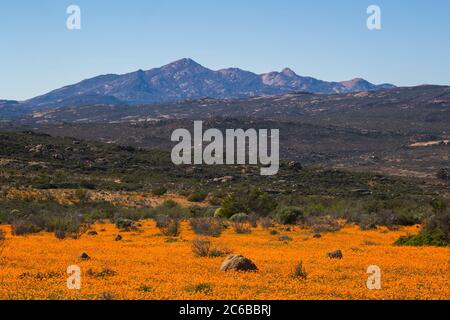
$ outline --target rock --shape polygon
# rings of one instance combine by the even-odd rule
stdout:
[[[258,269],[256,265],[249,259],[248,259],[241,255],[229,255],[222,264],[220,270],[223,271],[257,271]]]
[[[314,238],[318,239],[322,237],[321,234],[314,234],[313,238]]]
[[[41,144],[37,144],[39,145],[36,145],[30,148],[29,151],[29,152],[38,153],[42,152],[44,148],[45,147]]]
[[[115,238],[115,241],[121,241],[123,239],[121,235],[117,235]]]
[[[288,163],[288,168],[289,168],[299,171],[303,169],[303,167],[300,163],[295,161],[292,161]]]
[[[53,159],[58,160],[64,161],[65,159],[65,158],[63,154],[54,154],[53,157]]]
[[[341,250],[336,250],[338,251],[328,252],[327,255],[330,259],[341,259],[343,258],[343,254]]]
[[[95,236],[99,234],[94,230],[92,230],[87,233],[89,236]]]
[[[234,180],[234,177],[232,176],[226,176],[222,177],[213,179],[214,182],[217,182],[226,183]]]
[[[87,253],[83,253],[77,258],[80,260],[86,261],[91,259]]]

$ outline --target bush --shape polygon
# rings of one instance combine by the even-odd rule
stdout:
[[[213,286],[211,284],[205,283],[201,283],[196,285],[186,287],[186,291],[192,293],[201,293],[205,295],[209,295],[211,294],[213,290]]]
[[[160,230],[163,235],[167,236],[176,237],[180,235],[180,227],[181,227],[179,219],[173,218],[166,216],[159,216],[155,218],[156,222],[156,225]]]
[[[224,227],[222,221],[218,219],[214,218],[193,218],[189,220],[192,228],[194,232],[198,235],[217,237],[220,236],[223,231]]]
[[[192,250],[196,256],[201,257],[208,257],[210,253],[211,242],[207,240],[197,239],[195,239],[192,244]]]
[[[230,221],[238,223],[242,223],[245,222],[249,220],[249,216],[247,214],[243,213],[236,213],[238,214],[234,214],[230,219]]]
[[[205,200],[208,195],[206,192],[200,191],[195,191],[197,192],[193,192],[187,199],[188,201],[193,202],[201,202],[205,201]]]
[[[395,242],[395,245],[404,246],[450,246],[450,210],[443,212],[440,210],[446,210],[442,208],[434,211],[442,213],[438,213],[432,216],[426,220],[423,228],[418,235],[407,236],[401,237]]]
[[[269,218],[261,218],[260,220],[260,224],[263,229],[267,229],[271,228],[273,224],[272,225],[272,220]]]
[[[432,246],[443,247],[450,246],[449,238],[443,232],[437,231],[430,234],[419,233],[419,235],[407,236],[403,236],[398,239],[394,244],[398,246]]]
[[[3,251],[5,244],[6,240],[6,236],[3,230],[0,230],[0,258]]]
[[[238,191],[230,194],[222,201],[222,209],[221,213],[224,218],[229,218],[238,213],[255,214],[261,216],[266,216],[272,212],[276,208],[276,203],[272,197],[256,188],[252,188],[254,189]]]
[[[157,188],[156,188],[152,190],[152,194],[155,196],[161,196],[165,195],[168,191],[166,187],[159,187]]]
[[[190,218],[210,217],[213,216],[213,212],[211,208],[195,206],[190,206],[187,210],[187,217]]]
[[[251,232],[249,225],[247,223],[236,222],[231,224],[233,225],[232,226],[235,232],[235,233],[240,234],[247,234]]]
[[[291,225],[296,224],[299,220],[303,218],[303,214],[299,207],[285,207],[284,208],[280,208],[276,213],[276,217],[277,221],[281,224],[287,225]]]
[[[115,222],[115,226],[119,229],[123,231],[134,231],[138,229],[137,226],[136,222],[130,219],[122,218],[118,218]]]
[[[173,217],[171,218],[181,219],[186,218],[186,217],[189,213],[188,214],[188,209],[183,208],[176,202],[172,200],[169,200],[165,201],[160,205],[156,207],[149,210],[149,212],[148,216],[153,217],[164,216]]]
[[[25,220],[16,220],[11,224],[12,228],[12,234],[15,236],[23,236],[25,235],[37,233],[42,231],[42,228],[41,228],[29,221]]]
[[[278,239],[280,241],[284,242],[288,242],[293,241],[293,240],[290,236],[286,235],[280,235]]]
[[[330,216],[323,216],[321,217],[308,217],[305,221],[305,225],[309,226],[313,231],[314,233],[318,234],[326,232],[334,232],[339,231],[342,227],[335,218],[334,218]]]
[[[215,210],[214,214],[214,218],[225,218],[224,211],[222,208],[219,208]]]
[[[449,181],[450,181],[450,169],[446,168],[440,168],[436,175],[438,179]]]
[[[305,269],[301,260],[299,263],[297,263],[294,269],[292,276],[293,279],[297,279],[306,280],[308,275],[308,274]]]

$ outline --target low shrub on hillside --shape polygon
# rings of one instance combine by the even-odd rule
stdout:
[[[238,223],[247,222],[249,219],[249,215],[248,215],[245,213],[236,213],[238,214],[234,214],[230,219],[230,221]]]
[[[240,213],[251,214],[255,214],[259,216],[266,216],[270,214],[276,207],[276,202],[273,197],[262,191],[256,188],[246,189],[237,191],[232,193],[225,197],[222,202],[221,209],[221,213],[222,217],[226,218],[230,218],[234,215]]]
[[[275,214],[278,223],[285,225],[291,225],[295,224],[300,221],[303,217],[303,214],[300,208],[296,207],[282,207],[277,210]]]
[[[235,233],[240,234],[246,234],[251,233],[251,230],[249,224],[244,222],[235,222],[231,224],[232,228],[234,229]]]
[[[156,188],[152,190],[152,194],[155,196],[161,196],[165,195],[168,191],[166,187],[159,187],[157,188]]]
[[[166,236],[175,237],[179,236],[181,231],[181,227],[180,220],[178,219],[167,216],[158,216],[156,219],[156,225],[160,230],[162,234]]]
[[[418,235],[404,236],[399,238],[395,243],[396,245],[403,246],[450,246],[450,210],[444,212],[438,213],[432,216],[425,221],[423,228]]]
[[[191,202],[203,202],[207,198],[208,194],[207,192],[200,191],[196,191],[194,192],[188,196],[187,200]]]

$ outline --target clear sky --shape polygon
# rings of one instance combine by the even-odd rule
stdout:
[[[374,83],[390,82],[399,85],[440,84],[450,85],[450,1],[445,0],[245,0],[16,0],[0,2],[0,99],[26,99],[93,76],[108,73],[123,73],[160,66],[184,57],[189,57],[209,68],[237,67],[259,73],[290,67],[300,75],[311,76],[325,80],[341,81],[360,76]],[[380,5],[382,13],[382,31],[371,31],[366,28],[367,7],[372,4]],[[80,5],[82,30],[70,32],[66,27],[66,8],[72,4]]]

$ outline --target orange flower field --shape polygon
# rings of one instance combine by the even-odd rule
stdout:
[[[321,239],[314,238],[311,231],[296,227],[288,232],[279,227],[279,232],[290,236],[294,241],[282,242],[277,235],[270,235],[268,230],[256,228],[249,234],[237,234],[230,228],[217,238],[209,238],[215,247],[228,249],[234,253],[243,255],[252,260],[259,268],[259,272],[241,273],[218,271],[225,257],[211,258],[199,258],[194,255],[191,248],[192,242],[196,237],[187,222],[183,223],[181,236],[177,238],[168,238],[160,234],[153,221],[143,221],[142,232],[121,233],[123,241],[113,241],[118,231],[112,224],[97,224],[92,228],[99,232],[97,236],[84,235],[78,240],[57,240],[53,234],[44,233],[23,237],[11,236],[9,227],[1,227],[7,234],[5,245],[0,255],[0,299],[216,299],[284,299],[291,300],[314,299],[450,299],[450,248],[431,248],[396,247],[391,244],[400,236],[417,232],[417,227],[403,228],[398,231],[389,231],[383,227],[372,231],[361,231],[358,227],[348,226],[337,232],[323,234]],[[382,290],[369,290],[366,285],[368,277],[367,268],[373,264],[381,268]],[[71,290],[67,289],[67,267],[77,264],[81,269],[81,290]],[[291,276],[298,261],[302,261],[307,274],[307,279],[296,279]],[[343,260],[331,260],[325,253],[338,249],[343,251]],[[92,258],[86,261],[77,260],[84,251]]]

